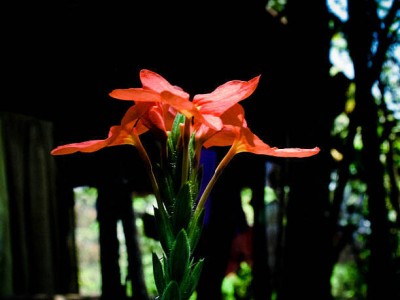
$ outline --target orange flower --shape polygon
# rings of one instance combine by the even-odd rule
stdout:
[[[202,146],[208,148],[214,146],[232,146],[232,151],[228,151],[233,155],[242,152],[248,152],[273,156],[290,157],[305,157],[314,155],[320,152],[318,148],[311,149],[289,148],[280,149],[266,144],[249,130],[245,119],[243,107],[238,103],[251,95],[257,87],[260,77],[259,75],[248,81],[232,80],[218,87],[212,93],[195,95],[192,103],[189,99],[189,95],[180,88],[172,85],[160,75],[149,70],[144,69],[140,71],[141,88],[115,89],[109,95],[115,99],[135,101],[135,103],[125,114],[120,125],[111,127],[107,138],[103,140],[94,140],[60,146],[50,152],[54,155],[68,154],[76,152],[93,152],[111,146],[129,144],[137,147],[137,140],[139,135],[151,129],[157,129],[167,136],[167,132],[171,130],[173,121],[178,111],[190,119],[194,116],[194,122],[191,131],[196,133],[197,154]]]
[[[190,119],[194,116],[195,128],[199,127],[202,123],[213,129],[218,130],[222,129],[222,123],[220,117],[224,112],[238,102],[245,99],[251,95],[257,87],[261,75],[255,77],[249,81],[233,80],[226,83],[218,87],[212,93],[195,95],[191,103],[189,95],[179,87],[171,85],[167,80],[160,75],[149,70],[144,69],[140,71],[140,78],[143,88],[116,89],[111,92],[110,96],[117,99],[139,102],[157,102],[166,103]]]
[[[159,102],[170,105],[173,108],[184,115],[189,119],[193,117],[201,122],[205,123],[211,127],[217,129],[213,123],[209,123],[208,120],[204,119],[202,115],[194,104],[189,99],[189,94],[183,91],[180,87],[171,85],[167,80],[160,75],[149,70],[144,69],[140,71],[140,78],[143,88],[114,89],[109,95],[114,98],[121,100],[125,100],[139,102]]]

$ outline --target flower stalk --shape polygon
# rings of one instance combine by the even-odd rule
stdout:
[[[193,256],[201,235],[205,205],[217,181],[234,156],[242,152],[247,152],[259,155],[300,158],[314,156],[321,150],[317,147],[308,149],[298,148],[283,148],[271,147],[264,142],[247,127],[243,107],[238,103],[249,97],[257,87],[260,75],[248,81],[232,80],[218,87],[212,93],[195,95],[191,101],[188,94],[178,87],[170,84],[167,80],[158,74],[149,70],[141,70],[140,75],[143,88],[116,89],[110,93],[110,97],[134,103],[123,116],[120,124],[111,127],[107,138],[63,145],[51,150],[51,155],[63,155],[79,152],[95,152],[107,147],[122,145],[131,145],[136,148],[145,165],[157,202],[154,212],[160,242],[163,252],[160,257],[157,253],[152,253],[154,278],[158,293],[157,300],[188,300],[195,292],[205,260]],[[199,163],[202,149],[212,147],[230,147],[220,163],[200,196],[200,188],[202,181],[202,167]],[[164,146],[158,159],[149,156],[140,139],[140,135],[153,133],[156,142]]]

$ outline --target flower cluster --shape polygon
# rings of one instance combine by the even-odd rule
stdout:
[[[103,140],[93,140],[63,145],[52,150],[52,155],[63,155],[78,152],[94,152],[106,147],[129,144],[136,148],[145,165],[158,204],[154,209],[160,241],[164,252],[161,258],[153,253],[153,267],[155,280],[160,299],[188,300],[196,288],[203,263],[202,259],[194,260],[193,253],[201,233],[205,203],[221,173],[235,155],[242,152],[279,157],[295,157],[299,158],[313,156],[321,150],[317,147],[309,149],[297,148],[282,148],[272,147],[262,141],[247,125],[243,108],[239,102],[249,97],[255,90],[259,82],[260,76],[255,77],[248,81],[232,80],[218,87],[210,93],[196,95],[192,98],[182,89],[169,83],[165,78],[152,71],[144,69],[140,71],[141,88],[115,89],[109,94],[112,98],[128,101],[132,101],[132,105],[124,115],[120,124],[111,127],[107,138]],[[204,191],[200,194],[200,185],[202,178],[202,167],[200,163],[201,149],[216,147],[229,147],[225,156],[219,163],[211,179],[205,185]],[[141,134],[152,133],[160,150],[160,155],[158,159],[151,158],[141,141]]]

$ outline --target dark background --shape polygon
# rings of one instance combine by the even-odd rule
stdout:
[[[385,32],[374,17],[376,13],[375,1],[352,1],[350,7],[350,21],[343,25],[329,13],[325,1],[287,1],[286,9],[276,16],[265,10],[266,1],[89,1],[12,1],[2,4],[1,89],[0,111],[25,115],[54,124],[54,145],[105,137],[110,126],[118,123],[129,104],[109,97],[107,93],[116,88],[140,87],[139,72],[142,68],[153,70],[191,94],[207,93],[229,80],[249,80],[261,73],[261,81],[255,93],[243,102],[249,127],[271,146],[311,148],[318,145],[322,152],[316,157],[304,160],[266,160],[278,164],[283,173],[280,184],[290,187],[289,201],[283,204],[287,222],[284,233],[285,240],[274,268],[270,268],[267,261],[263,193],[266,158],[245,155],[234,161],[214,191],[209,225],[200,249],[209,261],[200,284],[200,299],[217,300],[220,296],[219,290],[231,241],[238,228],[239,207],[238,192],[241,186],[250,185],[254,190],[253,206],[256,214],[254,249],[254,300],[269,300],[274,290],[282,300],[313,296],[317,299],[331,300],[330,277],[342,245],[348,243],[337,223],[344,184],[338,187],[338,201],[331,202],[329,187],[332,170],[340,169],[341,184],[347,182],[350,162],[360,160],[359,153],[354,153],[351,140],[357,127],[362,126],[365,150],[361,159],[359,175],[370,186],[369,207],[374,230],[371,239],[372,257],[368,275],[369,300],[394,298],[395,270],[392,257],[395,242],[390,238],[379,154],[380,143],[376,136],[378,123],[377,110],[370,93],[372,84],[378,75],[384,57],[375,58],[369,51],[373,36],[379,36],[386,46]],[[67,263],[69,256],[64,238],[71,228],[67,217],[62,214],[72,208],[71,187],[83,184],[93,184],[99,188],[103,204],[117,203],[129,193],[117,178],[127,178],[135,189],[149,189],[138,160],[122,150],[107,151],[100,154],[68,156],[55,158],[57,183],[60,194],[58,214],[60,230],[57,244],[62,250],[58,252],[57,279],[49,292],[67,293],[76,291],[73,266]],[[329,73],[331,65],[329,58],[330,41],[335,30],[346,31],[355,67],[358,105],[349,128],[349,141],[342,145],[331,139],[331,130],[334,119],[344,108],[349,80],[343,76],[332,77]],[[22,280],[15,272],[14,295],[31,295],[42,291],[35,282],[36,274],[30,274]],[[111,271],[104,287],[104,299],[112,299],[121,293],[121,287],[114,284],[118,279],[112,262],[106,259],[103,265]],[[336,146],[346,155],[343,163],[334,162],[329,152]],[[114,216],[105,215],[108,233],[112,237]],[[102,207],[104,213],[113,208],[117,218],[122,205]],[[116,198],[115,189],[122,191]]]

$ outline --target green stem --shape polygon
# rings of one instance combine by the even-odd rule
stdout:
[[[184,129],[182,140],[182,148],[183,152],[182,163],[181,186],[182,187],[186,182],[188,177],[189,163],[189,146],[188,146],[190,139],[190,127],[191,119],[187,118],[185,118]]]

